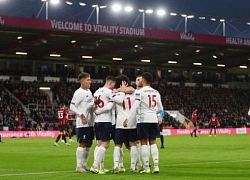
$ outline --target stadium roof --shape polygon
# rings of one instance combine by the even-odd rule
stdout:
[[[149,29],[126,27],[120,26],[89,24],[77,22],[49,20],[4,16],[0,16],[0,58],[40,60],[53,60],[68,63],[69,61],[78,62],[124,65],[142,65],[164,67],[182,67],[186,68],[193,67],[195,63],[202,63],[202,67],[214,69],[221,68],[228,68],[237,67],[250,64],[250,39],[244,38],[229,37],[206,35],[154,29]],[[150,60],[150,63],[141,62],[141,60]],[[218,64],[226,66],[224,67],[217,67]],[[59,54],[61,57],[54,57]],[[85,58],[82,56],[90,56]],[[54,53],[54,56],[49,56]]]
[[[145,13],[145,28],[152,28],[156,27],[163,30],[170,30],[183,32],[185,25],[183,14],[189,15],[189,16],[193,15],[194,17],[188,19],[188,25],[187,30],[195,33],[202,34],[221,35],[222,31],[222,24],[221,19],[224,19],[226,27],[225,30],[227,36],[242,37],[250,37],[249,25],[250,19],[249,9],[250,1],[246,0],[218,0],[214,1],[208,0],[145,0],[128,0],[124,1],[120,0],[58,0],[57,4],[53,3],[54,0],[0,0],[0,14],[8,16],[28,17],[32,17],[45,19],[46,14],[48,15],[48,19],[53,19],[65,21],[76,21],[86,23],[96,23],[97,14],[95,9],[99,6],[99,18],[100,24],[115,25],[120,24],[121,26],[138,27],[142,27],[142,13],[141,9],[147,10],[151,9],[153,11],[151,14]],[[166,12],[159,17],[158,9]],[[114,5],[120,5],[120,7],[114,11]],[[125,11],[127,6],[131,7],[129,12]],[[176,15],[172,16],[174,12]]]

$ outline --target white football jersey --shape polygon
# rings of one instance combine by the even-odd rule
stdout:
[[[163,110],[162,102],[161,101],[161,97],[158,91],[149,86],[146,86],[135,92],[135,101],[138,100],[139,102],[138,113],[138,122],[136,123],[158,123],[158,121],[157,114],[161,111]]]
[[[107,106],[109,102],[112,102],[112,97],[114,94],[112,90],[105,87],[101,87],[103,88],[99,88],[94,94],[94,97],[101,100],[100,104],[97,106],[96,110],[98,110],[104,108],[106,107],[104,106]],[[95,117],[95,122],[112,122],[112,111],[110,110],[108,111],[106,111],[100,114]]]
[[[137,108],[136,113],[136,120],[137,122],[140,121],[140,115],[139,117],[140,112],[140,108]],[[138,90],[139,91],[137,88],[134,93],[134,96]]]
[[[76,111],[75,113],[77,114],[76,121],[76,128],[83,127],[92,127],[94,122],[93,109],[93,104],[94,106],[93,100],[93,96],[90,90],[85,90],[81,88],[80,88],[76,90],[71,101],[71,104],[75,106],[79,112],[85,116],[87,120],[87,124],[82,124],[82,121],[79,114]],[[73,110],[72,106],[70,110],[74,111],[74,108]]]
[[[135,115],[129,119],[131,119],[128,124],[126,128],[124,128],[123,123],[128,117],[129,115],[129,113],[132,107],[132,105],[134,102],[135,98],[134,94],[126,94],[125,96],[122,104],[117,104],[116,102],[116,129],[135,129],[137,124],[136,118]]]
[[[111,108],[111,112],[112,116],[111,114],[112,118],[112,125],[115,125],[116,123],[116,110],[114,105],[112,109]]]

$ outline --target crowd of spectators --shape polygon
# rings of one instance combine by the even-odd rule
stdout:
[[[22,106],[18,103],[7,93],[2,84],[0,86],[0,130],[5,126],[9,127],[9,130],[15,130],[19,129],[26,128],[30,125],[30,122],[28,120],[28,116],[24,110],[23,110]]]
[[[4,81],[2,84],[2,94],[4,94],[2,102],[11,106],[15,106],[12,108],[10,108],[10,111],[15,114],[18,114],[18,118],[21,120],[17,120],[17,117],[13,115],[11,117],[7,116],[3,118],[6,123],[3,124],[3,126],[8,126],[10,130],[37,130],[44,126],[43,125],[47,123],[51,123],[55,124],[57,121],[57,110],[59,107],[59,103],[55,100],[51,100],[49,96],[45,92],[40,90],[34,83],[21,81],[21,82]],[[20,100],[21,104],[25,105],[27,108],[29,113],[27,114],[23,109],[21,105],[5,91],[3,87],[9,90],[16,98]],[[14,107],[18,106],[19,111],[17,113],[13,112]],[[3,110],[0,111],[2,114]]]
[[[197,107],[198,111],[198,119],[200,127],[207,128],[209,120],[213,113],[216,113],[220,121],[221,127],[234,127],[232,128],[249,126],[249,117],[247,114],[249,106],[250,94],[250,90],[238,89],[227,88],[207,87],[196,87],[174,86],[160,86],[154,87],[159,90],[159,91],[162,96],[162,100],[163,104],[165,110],[178,110],[185,116],[189,119],[191,119],[192,110]],[[167,115],[165,118],[167,125],[176,128],[180,126],[178,123]]]
[[[157,83],[152,86],[159,91],[162,97],[163,106],[165,110],[177,110],[190,120],[193,108],[198,108],[198,119],[200,128],[208,128],[208,123],[210,118],[213,113],[216,113],[220,121],[221,127],[233,128],[250,126],[249,116],[247,114],[249,106],[250,90],[212,87],[203,87],[199,86],[193,87],[166,85],[162,83]],[[33,83],[21,81],[21,82],[2,81],[0,89],[1,93],[0,100],[0,125],[4,126],[8,126],[10,130],[35,130],[41,128],[48,129],[49,124],[53,124],[52,128],[56,128],[58,104],[63,101],[68,105],[69,104],[74,92],[79,86],[79,82],[66,82],[54,83],[53,94],[52,100],[45,92],[39,90],[34,81]],[[180,123],[179,121],[166,113],[164,119],[165,128],[186,128],[187,124]],[[30,114],[27,114],[19,103],[14,100],[3,88],[10,90],[12,94],[22,102],[25,106],[29,107]],[[91,90],[93,93],[103,84],[100,82],[98,83],[92,83]]]

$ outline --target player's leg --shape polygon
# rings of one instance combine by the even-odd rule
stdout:
[[[89,159],[90,153],[90,149],[92,145],[92,141],[88,141],[87,143],[86,141],[86,153],[85,151],[82,163],[82,167],[87,171],[91,170],[90,169],[87,165],[87,163]]]
[[[152,172],[153,173],[159,173],[159,152],[156,142],[156,138],[159,137],[160,133],[160,130],[158,124],[155,124],[154,123],[150,124],[151,127],[149,133],[150,131],[150,139],[149,141],[151,149],[151,154],[154,164],[154,168]]]
[[[123,161],[124,154],[122,144],[124,144],[127,149],[130,150],[129,142],[128,141],[127,136],[128,138],[126,130],[123,129],[121,130],[117,133],[116,132],[115,137],[119,136],[117,137],[119,138],[114,138],[117,140],[114,142],[117,142],[121,144],[120,149],[119,165],[119,172],[125,172],[126,170],[124,166]]]
[[[128,134],[127,135],[129,139],[127,140],[129,140],[130,150],[130,154],[131,162],[130,169],[130,173],[134,173],[137,172],[135,169],[136,164],[138,155],[138,152],[136,146],[136,142],[138,138],[137,137],[137,129],[132,129],[130,130],[126,130]]]
[[[149,123],[139,123],[137,124],[138,136],[139,140],[140,138],[141,146],[141,154],[144,165],[144,169],[145,168],[141,173],[150,173],[149,162],[149,156],[150,156],[148,148],[148,139],[149,137],[148,130],[147,128]]]
[[[162,132],[163,128],[163,124],[160,124],[159,126],[160,132],[160,136],[161,148],[164,148],[164,137]]]
[[[210,129],[209,137],[210,136],[211,136],[213,128],[212,126]]]
[[[150,173],[149,164],[149,156],[150,156],[149,154],[147,142],[148,142],[148,139],[142,139],[140,140],[141,142],[141,154],[142,160],[144,164],[145,172],[146,172]]]
[[[138,153],[137,158],[137,160],[136,165],[139,172],[143,167],[141,160],[141,143],[138,139],[136,142],[137,153],[138,151],[137,155]]]
[[[162,133],[160,136],[161,146],[161,148],[164,148],[164,137]]]
[[[77,140],[79,144],[79,145],[76,150],[76,159],[77,165],[76,172],[85,172],[89,171],[89,168],[87,166],[88,158],[89,160],[90,149],[92,145],[92,141],[94,138],[93,128],[91,127],[84,127],[82,128],[77,128],[76,130],[77,136]]]
[[[119,165],[119,172],[125,172],[126,170],[124,166],[123,161],[124,154],[122,144],[120,148],[120,152]]]
[[[86,145],[83,139],[83,137],[85,133],[83,128],[78,128],[76,129],[77,139],[78,143],[79,143],[77,148],[76,151],[76,168],[75,172],[87,172],[83,169],[82,165],[83,167],[83,161],[84,155],[86,152]]]
[[[74,140],[72,140],[72,129],[70,128],[68,128],[68,131],[67,134],[68,132],[69,142],[74,142]]]
[[[113,173],[117,174],[118,172],[119,174],[119,164],[121,153],[120,148],[121,150],[122,144],[118,143],[116,143],[114,148],[113,155],[113,164],[114,162],[113,169]]]
[[[104,161],[105,163],[105,153],[103,157],[103,158],[100,163],[100,170],[106,173],[110,171],[109,170],[105,168]],[[114,141],[115,135],[115,125],[112,125],[111,134],[111,139],[113,139]]]
[[[57,137],[55,143],[54,141],[54,146],[59,146],[58,143],[58,142],[60,139],[62,135],[63,131],[61,126],[59,126],[59,130],[60,132]]]
[[[100,136],[101,144],[98,149],[96,153],[96,157],[92,166],[90,169],[91,172],[98,174],[104,174],[106,173],[98,169],[98,167],[105,154],[106,151],[110,144],[110,140],[112,128],[112,124],[110,123],[99,123],[99,127],[98,129]],[[96,129],[95,129],[96,131],[98,130]]]
[[[67,147],[68,146],[71,144],[67,143],[66,135],[67,129],[64,129],[62,135],[62,139]]]
[[[216,128],[218,127],[214,126],[214,136],[216,136]]]
[[[195,126],[193,133],[194,131],[194,136],[197,137],[197,131],[198,127],[197,123],[194,123],[194,128]]]

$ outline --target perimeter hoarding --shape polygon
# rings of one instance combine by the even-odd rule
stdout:
[[[83,33],[103,34],[108,35],[128,36],[137,37],[147,38],[160,39],[180,41],[185,41],[197,43],[219,44],[224,45],[249,46],[250,46],[250,38],[228,37],[218,36],[212,35],[208,35],[188,33],[174,31],[170,31],[154,29],[150,29],[134,27],[129,27],[109,25],[91,24],[78,22],[74,22],[54,20],[50,20],[30,18],[7,16],[0,15],[0,27],[28,28],[29,29],[42,29],[60,31],[65,31]]]

